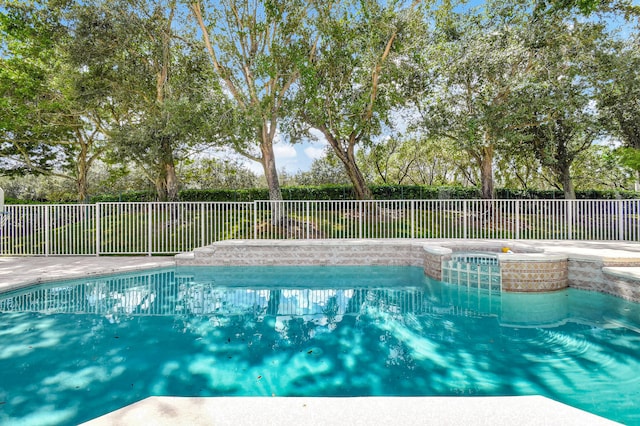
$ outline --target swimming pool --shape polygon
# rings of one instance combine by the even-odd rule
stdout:
[[[574,290],[540,294],[503,294],[445,284],[425,277],[421,267],[180,267],[138,273],[55,283],[0,295],[0,424],[77,424],[152,395],[201,396],[262,395],[266,396],[497,395],[542,395],[627,424],[640,424],[640,306],[611,296]]]

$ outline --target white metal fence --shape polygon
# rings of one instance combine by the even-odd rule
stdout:
[[[170,254],[187,251],[217,241],[229,239],[313,239],[317,238],[338,239],[368,238],[417,239],[440,238],[603,240],[640,241],[640,199],[629,200],[408,200],[386,201],[297,201],[134,203],[104,203],[80,205],[7,205],[0,227],[0,255],[51,255]]]

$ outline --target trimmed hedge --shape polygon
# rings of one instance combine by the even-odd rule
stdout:
[[[375,185],[370,187],[375,199],[380,200],[423,199],[481,199],[481,193],[479,189],[474,187],[438,186]],[[254,188],[237,190],[216,189],[202,190],[185,190],[179,192],[179,201],[204,202],[251,202],[257,200],[269,200],[268,188]],[[347,185],[329,185],[325,186],[282,187],[282,195],[285,200],[351,200],[355,199],[353,188]],[[564,199],[563,192],[555,190],[526,190],[502,188],[496,190],[496,199]],[[141,202],[156,201],[156,195],[154,191],[135,191],[112,196],[104,195],[92,197],[90,202]],[[640,198],[640,193],[632,191],[614,191],[586,190],[576,192],[577,199],[633,199]]]
[[[55,204],[55,203],[47,201],[39,200],[25,200],[17,199],[9,197],[5,197],[5,204],[8,205],[34,205],[51,204]]]

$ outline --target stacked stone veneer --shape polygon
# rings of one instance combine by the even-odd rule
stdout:
[[[193,253],[176,256],[177,265],[212,265],[216,266],[235,265],[374,265],[424,266],[424,244],[389,240],[229,240],[215,243],[209,246],[197,249]]]
[[[604,281],[601,291],[618,296],[631,301],[640,302],[640,272],[631,272],[622,267],[616,267],[608,266],[601,269]]]
[[[569,258],[569,279],[571,286],[577,288],[585,290],[602,292],[619,296],[629,300],[640,301],[640,277],[634,275],[620,269],[620,267],[640,267],[640,259],[636,258],[617,258],[590,256],[578,256]]]
[[[442,280],[442,266],[443,262],[450,259],[452,253],[452,249],[441,247],[424,247],[424,260],[423,265],[425,274],[428,276],[437,280]]]

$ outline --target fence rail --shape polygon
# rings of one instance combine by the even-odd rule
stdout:
[[[386,201],[291,201],[139,203],[104,203],[80,205],[7,205],[0,227],[0,255],[62,255],[171,254],[187,251],[217,241],[231,239],[314,239],[318,238],[341,239],[389,238],[394,239],[464,238],[473,239],[510,239],[640,241],[640,199],[630,200],[408,200]]]

